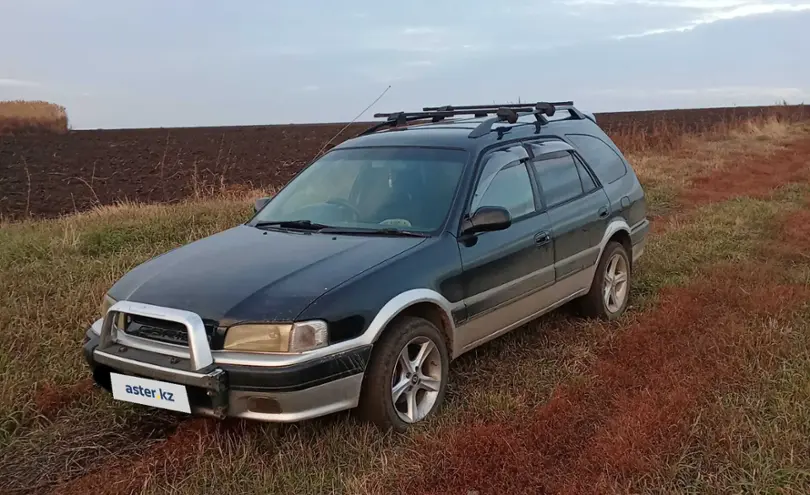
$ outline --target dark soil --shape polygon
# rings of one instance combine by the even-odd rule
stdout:
[[[232,187],[270,189],[284,186],[345,124],[297,125],[205,128],[101,130],[73,131],[63,135],[52,134],[0,136],[0,218],[52,217],[122,200],[145,202],[167,202],[216,193]],[[730,122],[756,115],[778,114],[791,120],[810,119],[810,112],[806,106],[789,107],[784,106],[615,113],[597,115],[598,121],[609,134],[623,134],[654,129],[662,123],[689,132],[698,132],[721,122]],[[354,124],[333,142],[341,142],[366,128],[369,124]]]

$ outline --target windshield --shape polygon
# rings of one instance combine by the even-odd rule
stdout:
[[[394,229],[427,233],[437,230],[443,223],[450,207],[467,156],[466,152],[460,150],[407,147],[334,150],[311,165],[296,177],[257,214],[250,224],[257,225],[273,222],[293,222],[306,221],[323,226],[338,228],[380,230]]]

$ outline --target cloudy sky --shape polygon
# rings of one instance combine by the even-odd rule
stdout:
[[[572,99],[589,112],[707,106],[769,104],[777,102],[810,103],[810,0],[409,0],[401,3],[376,0],[230,0],[0,0],[0,99],[44,99],[66,105],[73,128],[227,125],[350,120],[390,85],[390,89],[371,112],[421,108],[426,105],[489,103],[499,101]]]

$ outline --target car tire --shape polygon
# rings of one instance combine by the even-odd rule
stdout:
[[[611,321],[621,317],[626,310],[630,297],[632,273],[632,267],[627,250],[620,242],[610,241],[605,248],[597,266],[590,290],[580,301],[580,309],[584,316]]]
[[[405,432],[411,424],[417,423],[431,416],[443,403],[447,384],[449,363],[447,348],[441,333],[435,325],[426,319],[408,316],[397,319],[386,330],[375,344],[365,375],[359,403],[358,411],[361,418],[374,424],[383,431],[393,430],[400,433]]]

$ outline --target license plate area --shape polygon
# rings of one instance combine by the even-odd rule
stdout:
[[[187,413],[191,413],[187,388],[180,384],[120,374],[111,372],[110,376],[111,388],[114,399],[147,406]]]

